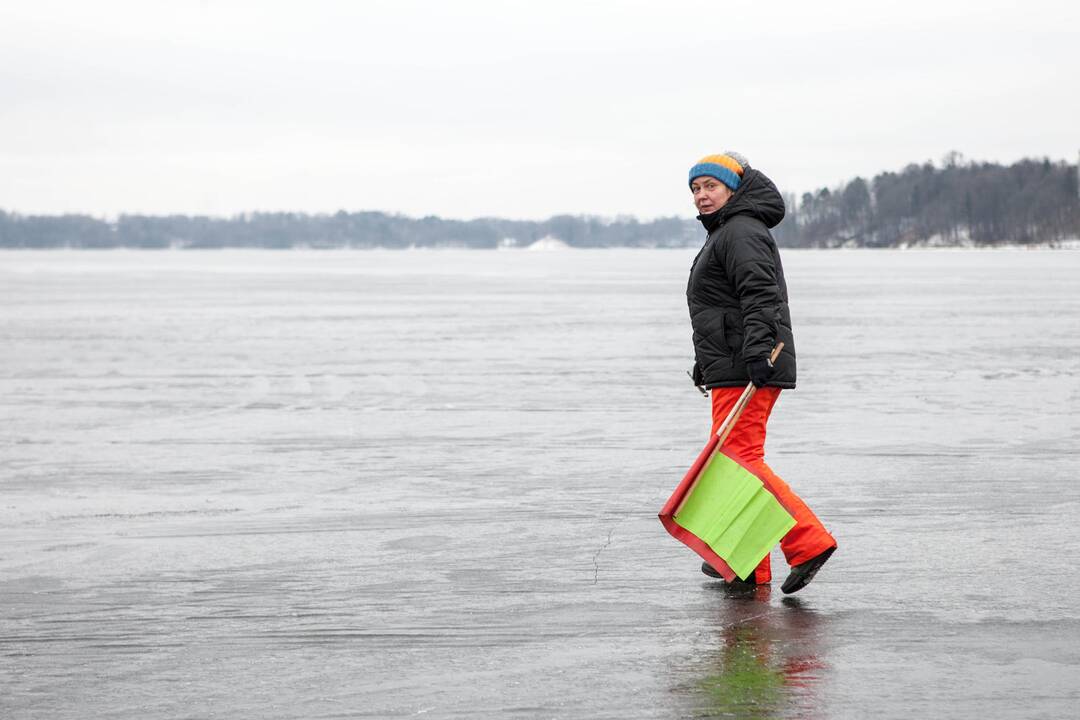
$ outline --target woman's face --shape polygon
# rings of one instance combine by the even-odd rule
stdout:
[[[690,186],[695,206],[700,214],[708,214],[720,209],[730,199],[732,192],[725,184],[710,176],[704,176],[694,179]]]

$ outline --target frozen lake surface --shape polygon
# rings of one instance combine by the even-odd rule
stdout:
[[[655,515],[706,439],[709,404],[689,384],[690,333],[683,293],[692,249],[552,252],[412,251],[2,252],[0,268],[0,714],[4,718],[321,718],[376,717],[667,718],[1066,717],[1080,700],[1080,576],[1074,564],[1080,491],[1080,252],[785,251],[799,365],[799,388],[782,396],[770,425],[769,462],[813,507],[838,538],[840,549],[809,588],[787,599],[778,591],[787,569],[774,551],[774,584],[751,597],[730,597],[698,571],[699,559],[665,533]]]

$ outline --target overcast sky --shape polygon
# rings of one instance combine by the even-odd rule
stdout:
[[[685,172],[701,155],[737,149],[787,191],[800,193],[959,151],[969,158],[1005,162],[1038,155],[1075,162],[1080,145],[1080,3],[1071,1],[732,2],[615,2],[510,0],[298,2],[0,1],[0,209],[29,213],[177,213],[225,215],[252,210],[376,210],[460,218],[483,216],[541,218],[560,213],[639,216],[692,215]]]

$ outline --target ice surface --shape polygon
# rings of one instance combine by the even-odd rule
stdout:
[[[774,552],[775,588],[732,598],[699,572],[697,557],[666,534],[655,515],[700,448],[709,429],[708,404],[689,382],[690,336],[683,293],[692,250],[504,252],[450,251],[2,252],[0,267],[0,718],[348,717],[1062,717],[1080,700],[1080,577],[1072,563],[1080,498],[1080,252],[785,251],[799,359],[799,389],[783,394],[770,425],[769,463],[810,503],[838,538],[841,548],[804,592],[782,601],[783,559]]]

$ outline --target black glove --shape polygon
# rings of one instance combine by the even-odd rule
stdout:
[[[699,363],[695,362],[692,371],[687,371],[687,374],[691,379],[696,388],[706,397],[708,397],[708,393],[704,387],[703,375]]]
[[[747,369],[752,383],[758,388],[764,387],[775,370],[773,363],[767,358],[754,360],[747,363]]]
[[[692,372],[690,373],[692,381],[696,386],[700,386],[704,385],[703,374],[700,364],[695,361],[693,365]]]

